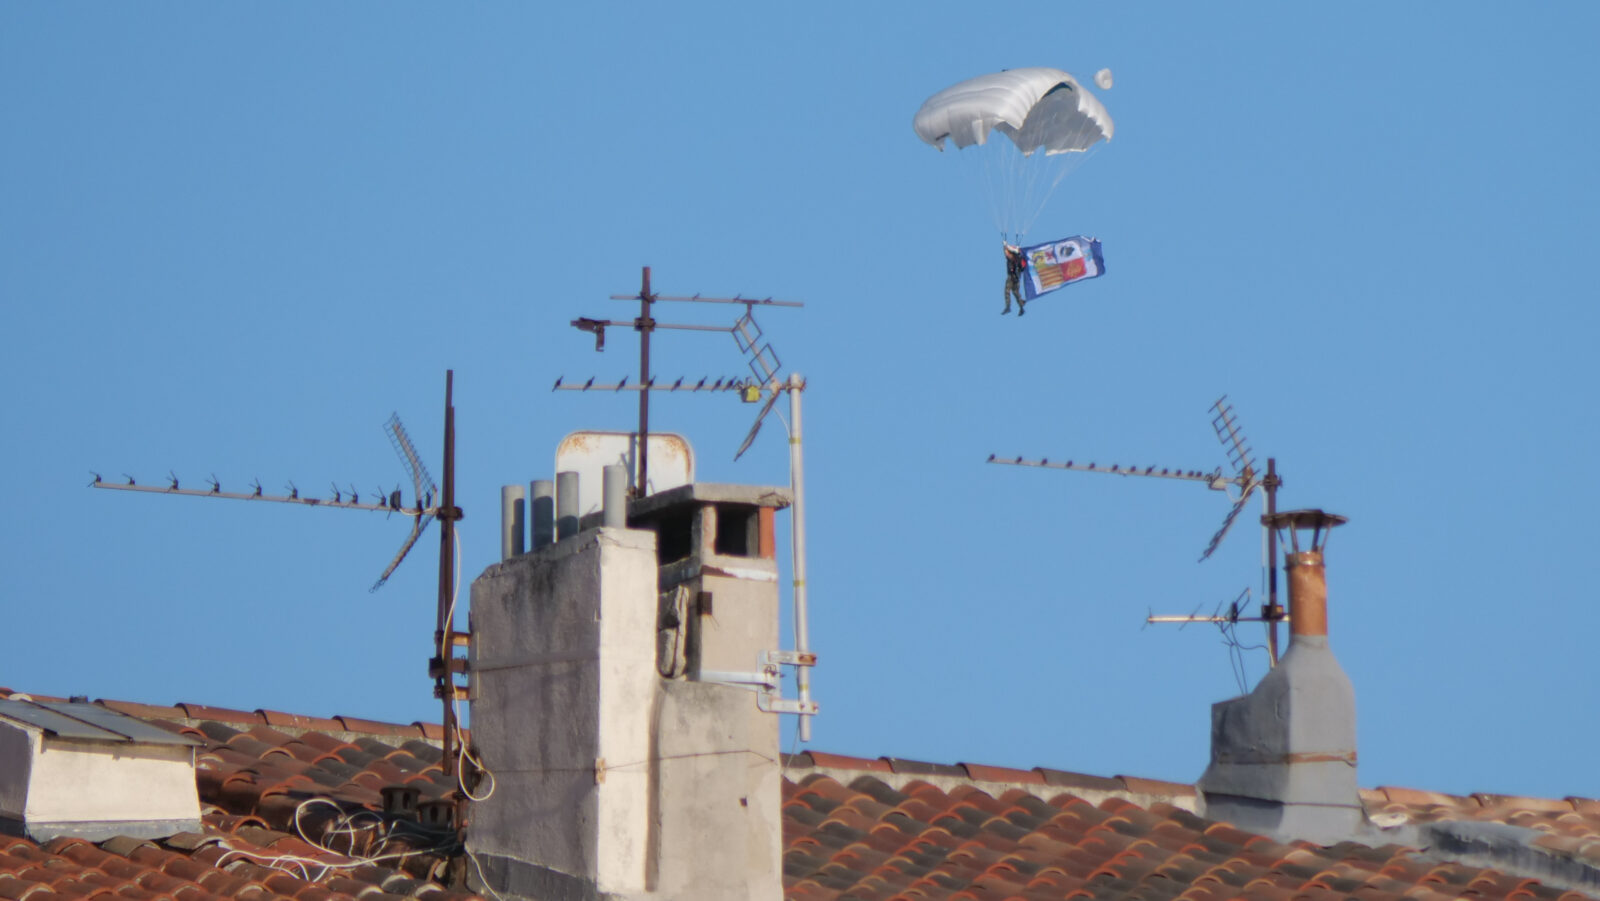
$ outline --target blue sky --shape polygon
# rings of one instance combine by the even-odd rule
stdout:
[[[438,717],[424,670],[434,610],[436,532],[377,595],[365,591],[406,533],[378,515],[89,491],[90,472],[266,486],[392,485],[402,478],[381,426],[397,410],[437,472],[444,369],[455,368],[465,584],[495,558],[499,485],[551,476],[555,444],[570,430],[632,426],[633,399],[550,392],[556,376],[619,378],[637,365],[634,336],[614,332],[603,355],[567,324],[575,316],[624,318],[644,264],[664,293],[773,295],[807,305],[760,316],[786,367],[805,373],[810,577],[819,750],[1194,780],[1207,763],[1209,705],[1237,692],[1225,648],[1209,628],[1142,627],[1145,613],[1207,610],[1261,583],[1259,534],[1245,521],[1210,561],[1194,562],[1229,504],[1197,485],[985,465],[990,452],[1202,469],[1224,464],[1207,408],[1228,394],[1259,456],[1278,459],[1284,508],[1319,506],[1351,517],[1329,546],[1331,640],[1357,690],[1362,785],[1597,797],[1593,578],[1595,293],[1589,259],[1598,228],[1591,48],[1600,13],[1592,4],[1047,4],[1009,8],[927,2],[783,5],[5,5],[0,18],[0,302],[10,346],[0,361],[8,515],[0,532],[11,643],[0,682],[17,690],[411,721]],[[1025,319],[998,316],[1003,268],[982,200],[955,163],[916,140],[909,120],[926,95],[965,77],[1028,64],[1115,72],[1116,138],[1066,180],[1031,234],[1100,236],[1109,274],[1038,301]],[[726,397],[659,399],[651,423],[690,437],[703,480],[782,484],[786,449],[770,430],[737,465],[730,459],[754,412]],[[742,375],[743,359],[725,337],[682,332],[655,343],[659,375]],[[673,308],[662,317],[722,325],[728,311]]]

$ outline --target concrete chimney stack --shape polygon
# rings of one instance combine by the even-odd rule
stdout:
[[[791,502],[785,489],[692,483],[627,502],[617,490],[605,509],[582,517],[580,529],[551,544],[491,566],[472,584],[472,747],[494,779],[492,794],[482,782],[468,812],[467,845],[482,868],[471,875],[498,896],[545,899],[695,899],[699,901],[779,901],[782,895],[780,734],[767,661],[779,647],[779,599],[773,513]],[[557,515],[565,519],[568,511],[557,485]]]
[[[1318,510],[1298,510],[1262,517],[1263,524],[1284,533],[1291,549],[1284,555],[1289,589],[1290,647],[1250,694],[1212,705],[1212,759],[1199,784],[1209,817],[1282,838],[1332,843],[1354,836],[1365,822],[1356,779],[1355,705],[1352,685],[1329,647],[1324,549],[1329,531],[1347,519]]]

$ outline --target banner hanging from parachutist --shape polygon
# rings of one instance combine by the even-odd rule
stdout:
[[[1021,248],[1027,262],[1024,286],[1026,299],[1030,300],[1073,283],[1102,275],[1105,269],[1099,240],[1083,236],[1076,236]]]

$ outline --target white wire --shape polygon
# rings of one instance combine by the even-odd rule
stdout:
[[[491,797],[495,791],[496,781],[493,774],[477,756],[468,751],[460,726],[460,714],[459,699],[451,682],[450,699],[457,756],[456,777],[458,786],[468,801],[481,802]],[[443,653],[450,648],[449,637],[454,631],[454,616],[459,596],[461,565],[461,545],[460,530],[458,525],[452,529],[455,553],[452,592],[445,619],[446,645],[440,651],[446,662],[446,678],[450,679],[448,668],[449,655]],[[465,783],[462,762],[470,761],[473,765],[488,781],[488,791],[480,796],[474,795]]]
[[[457,783],[464,796],[470,801],[483,802],[493,795],[496,784],[493,772],[483,764],[481,760],[469,752],[460,727],[459,699],[452,686],[450,697],[456,746],[458,750],[456,771]],[[448,632],[454,632],[454,615],[459,595],[461,560],[459,525],[452,529],[455,546],[455,566],[450,604],[447,609],[446,626]],[[462,763],[469,760],[488,781],[489,787],[487,792],[481,796],[474,796],[465,783]],[[485,890],[498,901],[504,901],[501,895],[489,884],[477,856],[463,845],[461,849],[472,863]]]
[[[492,888],[483,872],[482,866],[476,855],[469,850],[462,849],[472,863],[478,874],[480,882],[487,891],[498,901],[504,901],[503,897]]]

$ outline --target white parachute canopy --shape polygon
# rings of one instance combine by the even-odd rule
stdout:
[[[914,116],[913,126],[921,140],[943,151],[947,139],[957,147],[979,157],[993,216],[1003,234],[1019,236],[1026,231],[1062,178],[1100,144],[1113,138],[1114,122],[1102,103],[1070,74],[1055,68],[1034,67],[1008,70],[963,81],[929,97]],[[989,141],[992,131],[1004,135],[1008,141]]]

